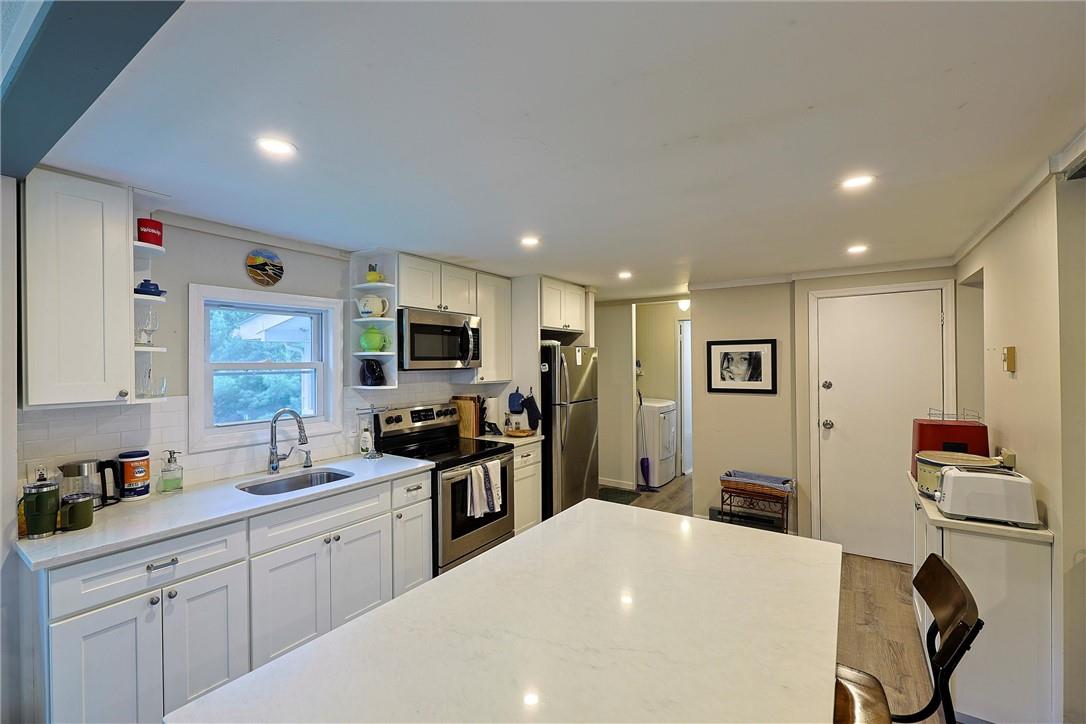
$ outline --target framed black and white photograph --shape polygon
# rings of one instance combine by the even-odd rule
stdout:
[[[707,389],[709,393],[777,394],[777,382],[776,339],[756,339],[752,340],[724,340],[707,342]]]

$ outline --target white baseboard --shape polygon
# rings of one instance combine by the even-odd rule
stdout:
[[[709,515],[705,514],[701,514],[695,513],[693,517],[709,520]]]
[[[637,489],[637,487],[635,483],[627,481],[605,478],[601,477],[598,482],[602,486],[617,488],[633,491]]]

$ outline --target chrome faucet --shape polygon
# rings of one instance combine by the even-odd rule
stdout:
[[[285,415],[292,417],[296,421],[298,432],[298,445],[308,445],[308,440],[301,415],[293,409],[283,408],[276,411],[271,420],[270,435],[270,442],[268,462],[268,473],[279,473],[280,462],[289,458],[294,449],[293,445],[286,454],[279,454],[277,444],[277,424],[280,418]]]

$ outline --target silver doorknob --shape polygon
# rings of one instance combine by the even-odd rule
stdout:
[[[155,606],[153,605],[157,605],[160,601],[160,597],[156,595],[157,596],[152,596],[149,601],[150,605]]]
[[[821,383],[822,388],[827,390],[832,389],[833,385],[832,381],[826,380]]]
[[[117,394],[118,397],[122,398],[126,398],[129,394],[129,390],[125,389],[121,389]]]
[[[167,593],[167,597],[170,599],[174,599],[176,598],[178,594],[176,590],[171,590]]]
[[[824,429],[828,430],[833,429],[835,425],[833,421],[829,419],[824,419],[821,424]]]

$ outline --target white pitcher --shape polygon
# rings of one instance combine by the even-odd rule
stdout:
[[[359,315],[362,317],[384,316],[389,310],[389,304],[388,300],[382,297],[374,295],[367,295],[355,300]]]

